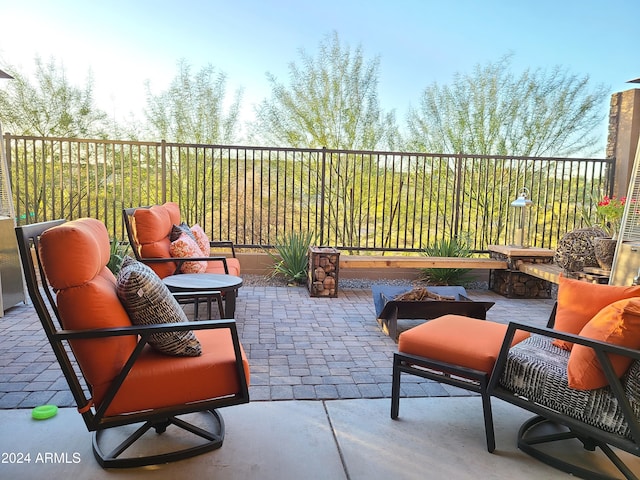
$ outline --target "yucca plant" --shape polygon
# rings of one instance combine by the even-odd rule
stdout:
[[[291,232],[278,239],[275,247],[276,253],[268,251],[269,254],[276,262],[273,268],[272,276],[283,275],[290,282],[300,284],[304,284],[307,278],[308,262],[308,250],[316,236],[311,232]]]
[[[458,268],[425,268],[421,270],[421,279],[425,280],[434,285],[459,285],[463,286],[469,282],[469,275],[470,269]],[[422,254],[426,256],[439,257],[471,257],[472,253],[466,244],[454,237],[447,239],[436,240],[432,245],[424,248]]]
[[[107,267],[116,277],[120,270],[123,261],[129,249],[129,245],[121,242],[115,239],[111,240],[110,257]]]

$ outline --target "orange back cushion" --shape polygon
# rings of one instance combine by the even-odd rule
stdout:
[[[578,334],[587,323],[603,308],[612,303],[623,299],[640,296],[640,286],[616,286],[600,284],[594,284],[566,278],[561,276],[559,282],[556,313],[554,327],[557,330],[574,334]],[[573,343],[555,339],[554,345],[567,350],[571,350]]]
[[[168,236],[173,225],[167,209],[162,205],[155,205],[148,208],[137,208],[133,215],[133,222],[136,241],[140,244],[144,244],[156,242]]]
[[[172,224],[181,224],[181,215],[179,207],[177,203],[173,202],[167,202],[162,205],[167,211],[169,215]]]
[[[69,222],[48,230],[42,235],[40,243],[40,253],[44,269],[51,286],[57,290],[57,305],[63,328],[74,330],[130,326],[131,322],[116,294],[116,279],[106,267],[109,259],[109,236],[103,223],[97,220],[85,218]],[[124,336],[107,339],[77,340],[70,343],[88,383],[102,391],[115,377],[135,347],[137,339],[133,336]],[[95,403],[99,403],[101,399],[94,398]]]
[[[135,239],[139,246],[139,254],[141,258],[171,258],[169,248],[171,243],[169,237],[173,224],[180,224],[180,211],[178,205],[173,202],[167,202],[162,205],[155,205],[148,208],[140,208],[135,211],[133,216],[132,223]],[[160,263],[148,264],[161,279],[176,272],[176,265],[173,261],[172,262]]]
[[[581,336],[637,350],[640,346],[640,298],[630,298],[615,302],[604,308],[591,319],[580,332]],[[568,383],[571,388],[587,390],[599,388],[609,385],[604,371],[593,349],[582,345],[574,345],[567,365]],[[632,363],[632,359],[624,356],[609,354],[613,368],[618,377],[622,376]]]
[[[95,219],[85,218],[65,223],[48,230],[41,236],[41,254],[46,275],[50,283],[54,288],[59,290],[74,286],[82,285],[95,277],[109,261],[110,253],[110,242],[108,233],[103,223]]]

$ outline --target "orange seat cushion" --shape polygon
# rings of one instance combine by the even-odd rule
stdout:
[[[239,392],[240,387],[235,369],[235,360],[230,331],[226,329],[194,331],[202,346],[202,355],[197,357],[169,357],[146,347],[121,387],[107,411],[107,415],[130,413],[151,408],[160,408],[183,403],[205,400],[233,394]],[[244,368],[248,386],[250,377],[248,361],[242,350]],[[105,389],[94,391],[94,400],[98,406],[100,401],[104,397]]]
[[[617,286],[602,284],[595,284],[567,278],[560,276],[557,300],[557,308],[555,317],[554,328],[559,331],[578,334],[589,321],[601,310],[608,305],[619,300],[640,296],[640,286]],[[573,343],[564,340],[556,339],[553,344],[566,350],[571,350]]]
[[[228,274],[236,276],[240,276],[240,263],[238,259],[234,257],[230,257],[226,259]],[[212,273],[225,274],[224,266],[222,261],[207,261],[207,267],[205,273]]]
[[[580,332],[580,336],[634,349],[640,349],[640,298],[633,298],[617,301],[604,308],[594,316]],[[609,385],[594,349],[581,345],[573,345],[567,367],[568,383],[571,388],[589,390],[603,387]],[[609,357],[616,375],[620,377],[625,373],[632,363],[632,359],[628,357],[610,354]]]
[[[490,374],[493,368],[501,347],[508,325],[457,315],[445,315],[403,332],[399,335],[398,348],[399,352],[419,356],[485,372]],[[512,342],[512,346],[528,337],[528,332],[517,331]]]

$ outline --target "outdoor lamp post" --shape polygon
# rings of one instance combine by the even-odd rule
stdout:
[[[517,199],[510,203],[515,210],[512,220],[512,234],[511,238],[513,246],[524,248],[529,248],[528,229],[529,215],[529,211],[533,203],[529,198],[529,190],[524,186],[520,191]]]

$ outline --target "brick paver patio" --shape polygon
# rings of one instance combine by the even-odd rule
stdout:
[[[341,289],[337,298],[311,298],[304,287],[269,287],[247,286],[241,288],[237,302],[236,318],[241,339],[251,365],[251,401],[266,400],[380,398],[390,396],[392,356],[396,349],[396,343],[381,332],[375,319],[375,312],[370,289]],[[8,310],[0,320],[0,408],[29,408],[51,402],[62,407],[75,405],[31,305],[21,305]],[[553,300],[508,299],[486,290],[473,290],[468,292],[471,299],[497,302],[487,313],[487,319],[503,322],[518,320],[544,326],[552,308]],[[402,384],[403,394],[407,396],[436,396],[469,395],[468,391],[407,375]]]

